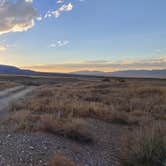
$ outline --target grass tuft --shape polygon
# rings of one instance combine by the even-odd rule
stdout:
[[[81,143],[92,143],[93,141],[93,139],[88,129],[88,127],[85,120],[76,118],[60,119],[55,118],[54,116],[48,115],[43,115],[41,118],[41,120],[39,128],[40,130],[51,133],[57,135],[63,136],[72,140],[77,141]]]
[[[163,125],[164,124],[158,123],[157,124],[153,124],[152,126],[141,128],[137,131],[134,132],[131,137],[129,137],[128,141],[128,145],[126,150],[127,154],[127,158],[124,163],[124,165],[129,166],[164,166],[164,164],[166,160],[166,130]]]
[[[55,154],[51,160],[49,164],[49,166],[80,166],[78,165],[72,161],[63,156],[59,154]]]

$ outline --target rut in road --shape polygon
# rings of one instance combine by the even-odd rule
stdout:
[[[0,99],[8,96],[21,90],[25,89],[25,86],[17,86],[15,87],[6,89],[0,92]]]
[[[17,87],[8,89],[8,90],[1,91],[0,94],[0,119],[1,119],[6,115],[8,114],[7,109],[10,107],[11,103],[18,101],[20,98],[24,97],[34,89],[35,88],[31,86],[29,87],[23,86],[19,86]]]

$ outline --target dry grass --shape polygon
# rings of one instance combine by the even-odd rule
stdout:
[[[136,124],[142,123],[142,119],[145,119],[145,116],[150,117],[150,116],[154,119],[165,119],[166,105],[166,87],[156,83],[144,82],[126,81],[122,82],[117,80],[106,81],[100,80],[88,82],[88,81],[76,83],[65,84],[61,85],[43,86],[40,87],[36,96],[22,104],[16,105],[13,108],[13,110],[25,109],[30,110],[35,114],[43,114],[48,113],[63,118],[74,117],[78,118],[83,117],[93,118],[110,122],[119,122],[123,124]]]
[[[113,123],[125,125],[138,125],[139,123],[139,117],[135,116],[132,115],[125,112],[112,111],[111,114],[110,119],[111,117],[110,122]]]
[[[0,83],[0,90],[2,90],[10,88],[15,87],[17,84],[13,82],[3,81],[1,82]]]
[[[72,161],[68,159],[62,155],[58,154],[55,154],[51,160],[49,164],[49,166],[80,166],[78,165]]]
[[[62,136],[69,139],[82,143],[93,143],[94,141],[94,139],[90,132],[90,130],[86,120],[77,118],[70,118],[61,119],[63,118],[58,118],[55,116],[49,114],[37,115],[31,114],[31,112],[22,110],[23,111],[18,111],[13,113],[10,117],[8,121],[8,123],[12,124],[14,128],[15,125],[15,130],[19,131],[21,130],[34,132],[39,131],[41,131],[57,135]]]
[[[58,135],[60,135],[68,138],[72,140],[77,141],[81,143],[92,143],[93,141],[93,139],[89,130],[87,129],[89,128],[87,125],[86,121],[82,119],[69,118],[67,119],[57,119],[57,118],[50,115],[44,115],[41,117],[40,124],[38,127],[40,130],[51,133]]]
[[[13,124],[13,128],[15,126],[14,130],[20,130],[29,131],[33,131],[37,130],[36,121],[37,123],[40,119],[40,116],[31,114],[31,112],[22,110],[20,111],[15,112],[9,117],[8,122],[8,123]]]
[[[93,80],[88,79],[77,82],[66,83],[48,86],[40,86],[36,95],[28,100],[18,104],[13,105],[12,110],[18,112],[11,119],[17,123],[18,129],[49,132],[58,135],[80,142],[93,142],[94,138],[90,136],[86,118],[91,118],[106,122],[124,125],[128,125],[134,132],[130,138],[131,144],[128,146],[126,151],[127,157],[125,164],[129,166],[161,166],[166,157],[165,146],[165,129],[160,125],[154,127],[154,124],[159,121],[165,123],[166,117],[166,89],[165,82],[152,80],[148,81],[137,80],[101,79],[95,79]],[[68,161],[61,156],[56,155],[51,162],[53,166],[58,165],[62,166],[66,163],[70,166]],[[28,112],[20,113],[20,110],[29,110]],[[139,131],[136,130],[140,127]],[[125,145],[126,148],[127,143]],[[71,165],[75,163],[71,163]]]
[[[138,130],[133,132],[132,136],[128,138],[128,143],[127,150],[125,151],[127,155],[127,159],[125,160],[124,165],[131,166],[164,166],[164,165],[166,158],[166,130],[164,126],[166,124],[158,123],[142,128],[141,128]]]

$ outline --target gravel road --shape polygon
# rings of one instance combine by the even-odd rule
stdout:
[[[34,88],[34,87],[18,86],[17,87],[11,88],[0,92],[0,119],[3,119],[8,113],[7,109],[8,109],[13,102],[16,102],[21,98],[25,96],[26,96],[26,94],[30,93]]]

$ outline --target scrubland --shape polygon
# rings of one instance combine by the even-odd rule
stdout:
[[[163,166],[166,161],[166,81],[162,80],[124,79],[113,78],[108,79],[100,78],[92,78],[82,79],[76,80],[78,81],[50,84],[45,84],[37,87],[35,93],[33,93],[29,99],[16,103],[12,104],[11,109],[12,114],[8,120],[8,123],[14,124],[16,131],[33,132],[43,132],[58,135],[80,143],[91,144],[95,144],[96,140],[95,136],[91,134],[91,130],[88,126],[88,119],[97,120],[98,123],[102,122],[109,123],[116,125],[120,128],[124,126],[128,128],[128,132],[125,134],[120,143],[123,150],[121,154],[121,164],[131,166]],[[56,154],[50,163],[53,166],[63,166],[67,159]],[[71,166],[76,164],[71,162]],[[61,162],[61,164],[56,164]]]
[[[0,82],[0,91],[10,88],[12,88],[18,85],[17,83],[7,81],[4,81]]]

